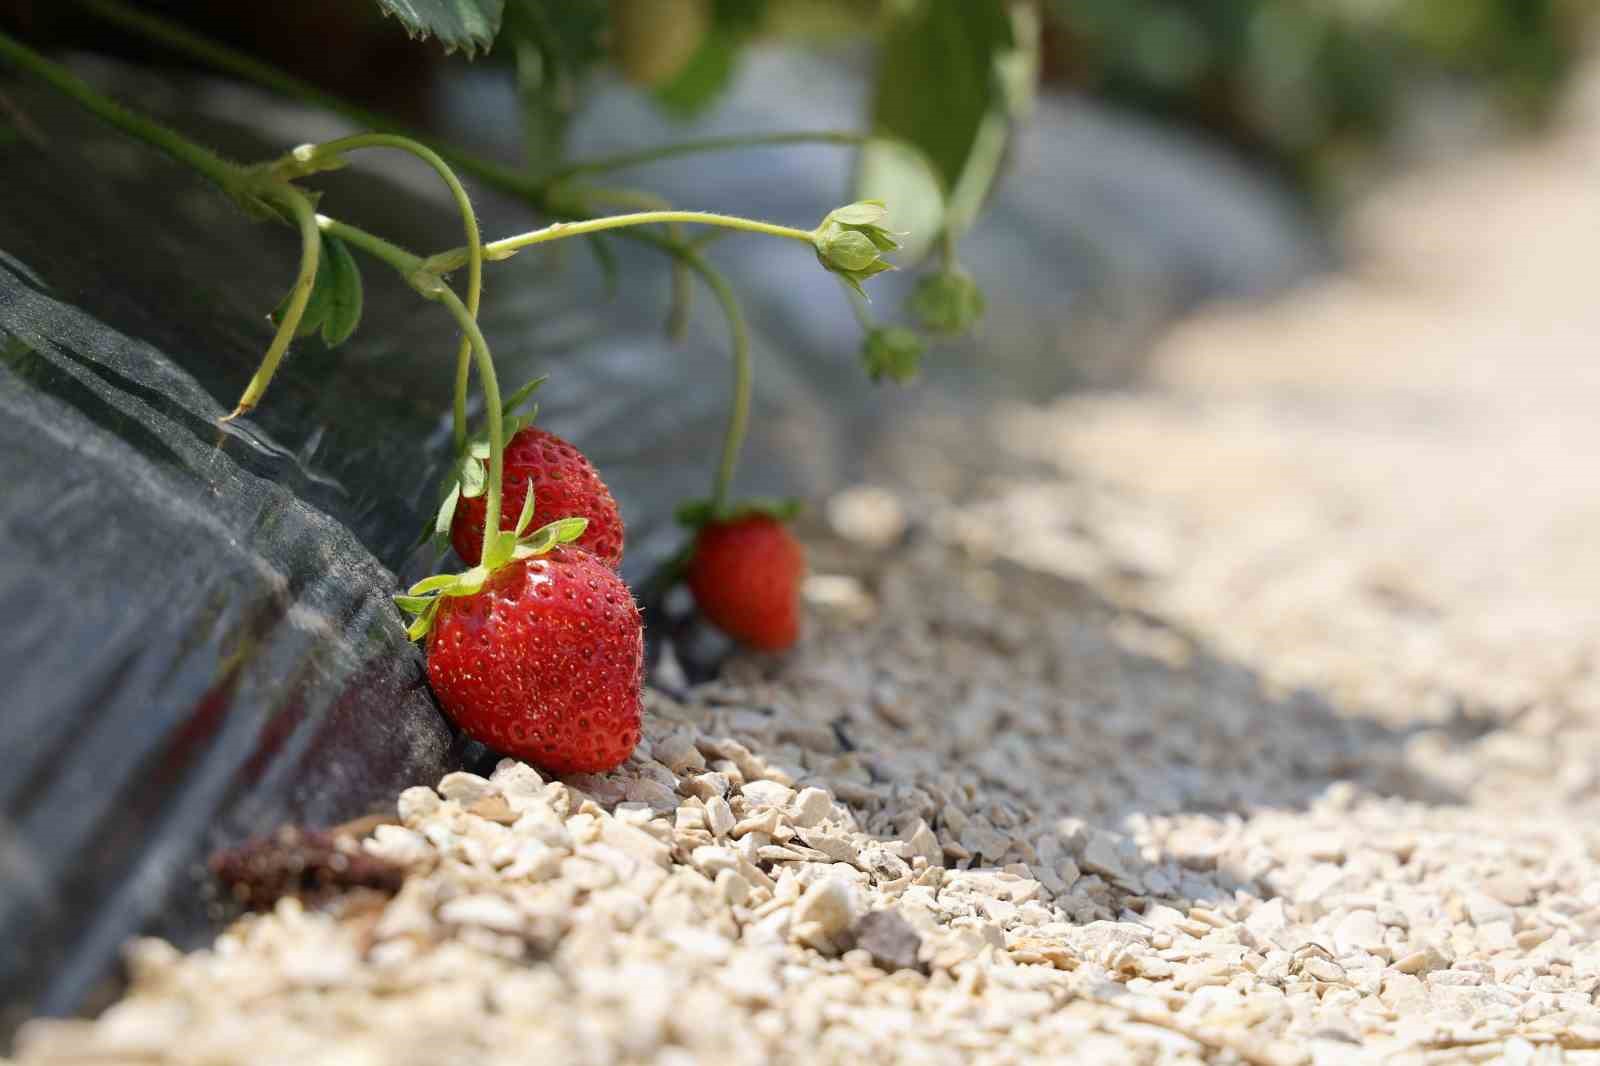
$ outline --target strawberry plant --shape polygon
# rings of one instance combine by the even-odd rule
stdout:
[[[646,193],[591,184],[594,177],[668,155],[730,150],[746,144],[825,142],[880,148],[882,138],[837,132],[782,134],[692,142],[533,172],[484,161],[310,88],[250,57],[117,0],[83,0],[92,13],[207,64],[334,110],[372,129],[247,163],[226,159],[181,133],[123,105],[16,38],[0,32],[0,59],[65,94],[94,115],[206,177],[244,213],[291,228],[301,249],[296,277],[270,315],[275,330],[258,367],[224,421],[243,418],[266,400],[275,374],[297,340],[316,336],[331,349],[362,328],[362,259],[394,271],[418,296],[443,308],[460,332],[451,397],[452,455],[428,533],[438,544],[452,543],[465,568],[428,576],[394,598],[412,638],[425,642],[429,680],[442,707],[464,731],[492,747],[558,771],[605,770],[627,758],[638,738],[643,662],[642,622],[634,598],[617,573],[626,539],[617,504],[593,465],[571,444],[532,423],[537,411],[524,412],[543,378],[503,396],[489,340],[478,324],[488,266],[536,245],[615,232],[668,255],[676,277],[671,327],[681,329],[692,277],[707,286],[729,326],[732,370],[728,422],[707,497],[687,504],[681,514],[693,533],[668,572],[686,579],[703,614],[737,640],[771,652],[789,647],[797,639],[804,552],[784,525],[795,505],[735,499],[732,485],[750,414],[752,375],[748,333],[736,294],[690,228],[755,234],[801,245],[840,282],[863,327],[862,360],[870,378],[906,381],[916,374],[924,342],[913,328],[877,322],[867,304],[865,283],[889,269],[904,234],[891,229],[889,205],[869,196],[825,213],[814,228],[802,229],[720,211],[679,209]],[[318,175],[345,167],[354,153],[401,153],[428,167],[446,189],[461,223],[461,245],[424,254],[343,220],[316,186]],[[490,48],[507,10],[518,25],[543,8],[526,0],[378,0],[413,32],[471,52]],[[944,222],[942,266],[918,292],[913,311],[926,329],[946,333],[971,327],[982,308],[981,295],[954,259],[955,240],[970,218],[970,205]],[[521,199],[553,220],[525,232],[485,240],[462,174]],[[475,380],[482,397],[482,425],[469,426],[469,392]],[[900,144],[891,169],[917,166],[918,149]],[[556,70],[564,53],[547,38],[543,69]],[[985,185],[997,160],[991,146]]]

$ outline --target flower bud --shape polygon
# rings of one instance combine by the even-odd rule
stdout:
[[[887,219],[887,210],[881,201],[865,200],[839,208],[829,213],[814,231],[813,242],[819,261],[825,268],[841,277],[858,292],[862,292],[861,282],[883,271],[894,269],[892,264],[882,258],[882,253],[893,250],[899,246],[895,238],[882,224]]]
[[[870,329],[864,340],[861,355],[867,373],[874,382],[887,378],[903,384],[917,375],[924,350],[922,339],[912,330],[897,326],[880,326]]]
[[[911,298],[911,308],[924,328],[939,334],[959,334],[967,331],[981,318],[985,308],[985,299],[983,293],[971,276],[958,268],[929,274],[919,283]]]

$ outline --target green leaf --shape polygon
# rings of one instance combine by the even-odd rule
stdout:
[[[656,100],[666,109],[686,118],[701,112],[731,84],[745,43],[765,23],[769,0],[715,0],[712,27],[704,35],[698,48],[671,79],[656,89]],[[663,0],[651,0],[658,5]]]
[[[327,238],[323,238],[312,290],[295,331],[295,338],[304,338],[317,332],[327,315],[331,305],[333,281],[328,263]],[[281,324],[286,314],[293,295],[292,287],[271,313],[271,319],[275,325]]]
[[[363,308],[363,288],[361,275],[355,260],[344,243],[336,238],[325,235],[322,239],[322,256],[319,262],[319,280],[325,265],[329,272],[329,289],[326,316],[322,324],[322,339],[329,348],[337,347],[351,336],[359,324]]]
[[[947,194],[968,178],[969,188],[977,178],[979,200],[987,191],[1005,141],[994,136],[997,125],[1002,133],[1027,102],[1038,36],[1025,4],[964,0],[922,0],[904,5],[886,35],[880,57],[873,107],[873,130],[916,147],[926,157]],[[899,190],[881,187],[885,162],[874,160],[872,193],[899,203]],[[918,229],[919,237],[932,237],[932,233]]]
[[[489,51],[498,32],[503,18],[504,0],[377,0],[380,8],[400,21],[409,35],[415,38],[435,37],[449,52],[462,48],[470,57],[478,51]]]

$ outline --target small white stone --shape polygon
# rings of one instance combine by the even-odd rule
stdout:
[[[460,925],[475,925],[501,932],[512,933],[521,932],[524,922],[524,915],[512,903],[497,895],[483,894],[474,894],[456,898],[439,907],[439,918],[446,923]]]
[[[706,801],[705,807],[708,827],[717,838],[726,837],[734,828],[736,820],[727,801],[720,796],[714,796]]]
[[[794,825],[805,828],[814,827],[829,816],[832,810],[832,798],[825,790],[814,787],[808,787],[801,790],[796,797],[792,807],[791,820]]]
[[[499,793],[499,788],[487,779],[475,774],[463,771],[457,771],[444,776],[439,783],[438,792],[447,800],[453,800],[465,807],[487,796]]]
[[[424,786],[414,786],[404,790],[398,798],[397,807],[398,817],[408,826],[414,826],[418,822],[436,812],[442,803],[438,794],[431,788]]]
[[[783,807],[795,796],[794,790],[775,781],[761,780],[748,781],[742,788],[741,792],[747,801],[754,807]]]

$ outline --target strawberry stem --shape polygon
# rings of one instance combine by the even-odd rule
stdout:
[[[272,193],[272,198],[293,216],[301,233],[302,249],[300,269],[287,306],[271,343],[260,365],[231,413],[223,421],[230,421],[247,413],[256,406],[275,373],[300,323],[316,279],[321,247],[321,237],[313,204],[305,194],[286,184]]]
[[[749,336],[739,303],[730,286],[720,272],[716,271],[697,253],[688,252],[685,259],[708,286],[721,306],[730,328],[731,356],[734,372],[732,401],[720,459],[713,482],[712,501],[714,510],[720,512],[726,505],[747,428],[751,405],[752,377]]]
[[[485,502],[486,508],[483,544],[482,566],[491,572],[509,560],[509,550],[503,548],[504,538],[500,537],[503,469],[503,432],[501,395],[488,344],[471,312],[451,288],[437,279],[432,286],[418,286],[423,295],[442,301],[455,317],[467,339],[476,361],[485,399],[488,437],[490,452]]]
[[[653,210],[572,221],[558,221],[536,230],[491,242],[484,246],[484,254],[491,260],[505,260],[523,249],[542,243],[616,229],[673,222],[709,225],[784,238],[811,245],[815,235],[814,231],[711,212],[684,210]],[[456,270],[467,261],[467,248],[458,248],[436,254],[426,261],[427,268],[441,274]]]
[[[369,148],[390,148],[408,153],[427,163],[446,184],[462,219],[467,243],[465,247],[469,271],[466,307],[470,315],[476,320],[481,301],[484,252],[476,216],[469,197],[457,176],[446,161],[435,151],[409,137],[385,133],[361,133],[298,149],[288,158],[309,170],[314,169],[319,161],[337,159],[343,152]],[[465,448],[467,437],[466,395],[469,383],[471,343],[464,332],[458,346],[453,408],[453,441],[458,454]]]

